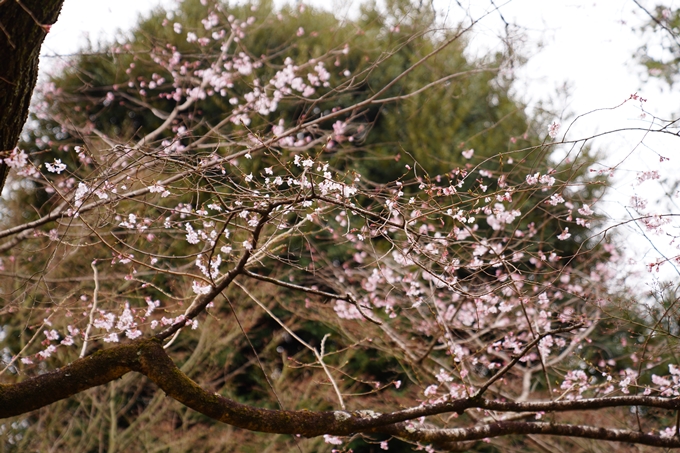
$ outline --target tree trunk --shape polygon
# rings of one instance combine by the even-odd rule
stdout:
[[[27,118],[31,98],[37,79],[40,47],[50,27],[56,21],[64,0],[0,0],[0,193],[4,185],[9,169],[4,160],[16,145]]]

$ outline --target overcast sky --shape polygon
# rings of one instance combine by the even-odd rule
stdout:
[[[558,117],[583,115],[594,110],[617,106],[636,91],[648,101],[643,105],[647,111],[665,119],[680,111],[680,96],[654,83],[645,83],[641,77],[642,71],[631,56],[642,43],[639,34],[635,32],[645,21],[645,14],[630,0],[584,1],[495,0],[500,12],[493,12],[476,26],[472,36],[472,52],[484,53],[489,49],[500,50],[505,21],[517,25],[527,39],[523,51],[529,58],[528,64],[517,72],[516,92],[518,97],[531,106],[542,100],[550,101]],[[49,34],[43,47],[43,67],[58,66],[59,58],[54,56],[74,53],[89,40],[93,42],[113,40],[117,32],[132,27],[140,14],[146,14],[155,7],[173,5],[176,0],[66,0],[60,18]],[[646,188],[633,185],[638,171],[658,168],[659,154],[672,158],[662,169],[662,174],[680,174],[680,138],[644,137],[639,133],[615,133],[593,141],[592,145],[606,154],[608,166],[626,159],[618,169],[616,183],[608,199],[607,211],[616,217],[625,218],[625,205],[632,194]],[[622,108],[591,113],[575,122],[567,139],[581,138],[597,133],[631,127],[644,127],[649,125],[650,116],[640,119],[639,103],[630,102]],[[478,17],[492,8],[492,2],[484,0],[467,1],[431,0],[437,10],[456,21],[468,17]],[[359,4],[357,0],[337,6],[333,11],[351,15]],[[638,237],[636,253],[653,253],[647,239]],[[569,86],[569,97],[560,94],[563,86]],[[326,5],[330,2],[307,1],[303,3]],[[663,252],[667,242],[656,242]],[[646,2],[651,10],[653,2]],[[671,0],[667,6],[675,6]]]

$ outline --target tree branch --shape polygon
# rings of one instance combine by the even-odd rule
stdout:
[[[62,368],[13,384],[0,385],[0,419],[28,412],[121,377],[132,370],[145,375],[171,397],[202,414],[236,427],[262,432],[303,435],[309,437],[330,434],[344,436],[359,432],[389,434],[412,440],[439,445],[516,434],[533,434],[567,436],[624,442],[671,448],[680,447],[680,437],[669,438],[638,432],[576,425],[506,421],[465,428],[418,428],[408,421],[421,417],[451,412],[463,413],[467,409],[479,409],[520,412],[531,411],[573,411],[625,406],[645,406],[669,409],[679,409],[680,400],[647,396],[633,396],[562,401],[528,402],[506,402],[472,398],[465,398],[432,405],[425,405],[385,414],[368,411],[292,411],[263,409],[241,404],[218,394],[205,391],[178,368],[164,350],[159,339],[142,339],[97,352]]]
[[[510,422],[499,422],[468,428],[440,429],[417,429],[410,425],[403,423],[381,428],[374,431],[401,437],[439,447],[447,447],[458,442],[484,439],[509,435],[527,435],[531,434],[561,436],[576,438],[584,438],[618,442],[622,442],[669,448],[680,448],[680,437],[665,437],[628,430],[610,429],[579,425],[557,424],[542,422]]]

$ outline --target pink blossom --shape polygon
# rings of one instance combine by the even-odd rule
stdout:
[[[53,341],[57,340],[59,337],[59,335],[57,331],[56,330],[52,330],[48,331],[47,330],[43,332],[48,340]]]
[[[660,437],[665,438],[671,438],[675,436],[676,434],[676,427],[674,426],[672,427],[668,427],[663,430],[662,429],[659,433]]]
[[[115,315],[112,313],[100,312],[102,317],[94,320],[93,325],[95,328],[104,329],[109,332],[113,327],[115,319]]]
[[[539,180],[541,184],[543,184],[547,186],[551,186],[554,185],[555,181],[555,178],[549,175],[542,175]]]
[[[141,336],[142,336],[142,332],[139,330],[135,328],[134,329],[128,330],[125,332],[127,337],[131,339],[135,339]]]
[[[83,204],[84,198],[89,192],[90,191],[89,187],[85,184],[81,182],[80,182],[74,196],[74,203],[76,207],[80,207]]]
[[[528,175],[526,176],[526,180],[527,184],[532,185],[537,184],[539,179],[540,173],[536,173],[533,175]]]
[[[11,168],[14,168],[18,170],[23,168],[29,163],[28,156],[24,151],[18,148],[14,148],[8,157],[4,159],[5,164]]]
[[[172,194],[164,188],[158,181],[157,183],[153,185],[148,187],[149,192],[152,193],[161,193],[161,197],[163,198],[167,197]]]
[[[582,208],[578,209],[578,211],[581,215],[585,216],[589,216],[593,214],[595,212],[593,212],[588,204],[583,204]]]
[[[147,296],[145,300],[147,304],[148,307],[145,313],[145,317],[150,317],[154,310],[160,306],[160,301],[158,300],[152,301],[150,297]]]
[[[203,23],[205,30],[209,30],[219,24],[219,19],[216,13],[215,12],[211,12],[208,17],[204,19],[201,22]]]
[[[630,203],[633,208],[638,211],[642,211],[646,209],[647,205],[647,200],[643,198],[636,196],[632,196],[630,200]]]
[[[339,437],[326,434],[323,435],[325,443],[327,443],[333,445],[342,445],[343,442]]]
[[[548,130],[548,134],[552,139],[556,138],[559,132],[561,126],[560,123],[555,120],[549,125]]]
[[[49,345],[46,349],[37,353],[36,355],[42,359],[46,359],[50,357],[56,350],[57,349],[55,345]]]
[[[53,163],[46,162],[45,165],[48,171],[53,173],[60,174],[68,167],[66,165],[62,163],[61,159],[55,159]]]
[[[565,202],[564,198],[559,194],[554,194],[550,197],[551,198],[545,202],[549,204],[555,206],[557,205]]]
[[[125,307],[122,314],[120,315],[116,324],[116,329],[121,330],[127,330],[136,327],[137,324],[134,321],[134,319],[128,303],[126,301]]]
[[[119,338],[117,333],[113,332],[103,338],[103,341],[108,343],[109,342],[115,343],[119,342]]]
[[[211,291],[212,287],[196,281],[192,281],[192,289],[195,294],[200,295],[208,294]]]
[[[638,185],[642,184],[644,181],[651,180],[656,180],[660,179],[660,176],[657,170],[652,170],[654,171],[649,171],[639,172],[636,179],[637,179]]]
[[[342,141],[347,126],[345,122],[337,120],[333,125],[333,138],[338,141]]]
[[[629,391],[628,387],[631,383],[632,378],[629,376],[627,377],[619,383],[619,387],[621,388],[622,393],[627,394],[629,393]]]
[[[561,240],[565,240],[572,236],[571,235],[569,232],[569,227],[565,228],[561,234],[556,237]]]
[[[187,232],[186,237],[188,243],[193,245],[199,243],[200,241],[198,235],[191,225],[192,224],[186,223],[185,226]]]
[[[435,395],[437,392],[438,386],[436,385],[429,385],[424,391],[424,395],[427,397]]]

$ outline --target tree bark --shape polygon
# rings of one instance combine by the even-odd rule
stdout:
[[[4,185],[10,168],[4,161],[19,141],[20,134],[27,119],[31,97],[37,80],[40,48],[51,25],[56,21],[64,0],[0,0],[0,193]]]

